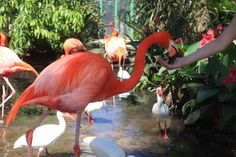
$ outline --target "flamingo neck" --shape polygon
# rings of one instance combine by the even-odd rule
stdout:
[[[123,82],[119,81],[119,87],[116,89],[119,91],[118,93],[122,92],[120,93],[126,92],[134,88],[139,81],[142,75],[145,64],[145,56],[149,47],[154,44],[158,44],[159,45],[166,49],[170,46],[169,45],[170,36],[168,32],[162,31],[164,32],[158,32],[148,37],[142,41],[136,53],[134,65],[134,69],[130,77],[130,79],[122,81]]]

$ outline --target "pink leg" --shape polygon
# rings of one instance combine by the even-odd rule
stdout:
[[[166,121],[165,124],[164,133],[165,131],[164,135],[165,133],[164,138],[166,140],[168,140],[168,137],[166,129]]]
[[[36,122],[32,127],[32,128],[27,131],[25,137],[26,135],[26,140],[28,148],[28,157],[32,157],[33,153],[32,149],[33,133],[34,131],[45,118],[48,114],[50,110],[49,108],[48,110],[46,110],[40,118]]]
[[[3,76],[3,80],[6,82],[7,86],[9,86],[11,90],[11,94],[7,97],[6,98],[5,88],[3,89],[4,91],[3,95],[4,93],[3,97],[4,95],[4,99],[3,99],[1,104],[0,107],[2,107],[2,119],[4,115],[4,106],[7,101],[13,96],[14,96],[16,92],[15,91],[15,90],[9,81],[8,78],[4,77]]]
[[[2,101],[3,103],[6,97],[6,94],[5,87],[6,86],[2,85]],[[1,119],[2,117],[2,122],[3,124],[4,110],[4,105],[6,104],[2,103],[2,112]]]
[[[79,110],[77,113],[77,119],[76,128],[75,137],[74,148],[73,146],[75,157],[79,157],[80,155],[80,149],[79,142],[80,128],[81,116],[82,114]]]

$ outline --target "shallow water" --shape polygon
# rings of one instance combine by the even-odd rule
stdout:
[[[83,138],[88,136],[111,137],[123,148],[127,155],[132,154],[138,157],[172,157],[205,156],[216,156],[216,154],[227,157],[232,156],[236,156],[235,149],[235,145],[231,144],[226,145],[227,149],[216,143],[207,140],[202,142],[197,137],[183,133],[183,124],[182,120],[176,117],[173,117],[168,120],[168,126],[169,140],[166,141],[158,136],[156,121],[152,116],[151,109],[156,100],[156,96],[150,93],[142,92],[137,95],[139,95],[140,99],[145,98],[142,102],[138,103],[138,105],[134,105],[117,96],[116,97],[116,105],[113,109],[112,99],[105,100],[107,105],[100,110],[96,111],[93,115],[95,119],[94,125],[88,125],[87,119],[85,114],[82,119],[81,126],[80,143],[82,152],[81,157],[94,157],[93,154],[82,140]],[[18,115],[13,123],[7,129],[3,126],[0,127],[0,157],[20,157],[27,156],[27,149],[26,147],[14,149],[12,147],[16,139],[27,131],[38,118],[40,116],[20,116]],[[58,157],[73,157],[73,146],[74,138],[75,122],[67,119],[67,127],[65,133],[57,140],[55,144],[48,147],[49,151]],[[35,79],[30,74],[24,73],[11,78],[13,85],[18,87],[18,90],[22,90]],[[58,123],[55,115],[49,115],[43,122],[42,124],[54,123]],[[45,153],[41,152],[41,157],[45,157]],[[37,150],[33,152],[36,154]]]

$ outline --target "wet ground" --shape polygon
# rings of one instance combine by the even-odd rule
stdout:
[[[82,140],[83,138],[88,136],[107,137],[113,138],[124,150],[127,155],[132,154],[138,157],[188,157],[207,156],[212,157],[216,156],[227,157],[232,157],[236,156],[236,151],[235,141],[233,137],[230,139],[224,136],[214,137],[214,139],[221,139],[219,143],[214,140],[209,140],[209,137],[197,137],[188,133],[183,133],[183,124],[182,120],[176,117],[171,117],[168,121],[168,126],[169,140],[165,141],[163,138],[159,138],[157,131],[157,124],[151,113],[152,107],[156,100],[156,96],[153,94],[145,91],[138,94],[139,103],[135,105],[127,101],[123,98],[116,97],[116,104],[115,109],[113,108],[112,99],[105,100],[107,105],[100,110],[96,111],[93,115],[95,119],[94,125],[88,125],[86,116],[83,116],[81,126],[80,144],[82,152],[81,157],[94,157],[94,155]],[[20,157],[27,156],[27,147],[15,149],[12,148],[15,140],[31,127],[34,122],[38,119],[38,116],[22,116],[18,115],[13,123],[7,129],[3,126],[0,127],[0,157]],[[75,122],[67,119],[67,127],[65,133],[57,140],[55,144],[48,147],[49,151],[57,157],[73,157],[73,146],[74,138]],[[24,73],[12,78],[13,85],[18,87],[22,90],[32,81],[32,76],[26,73]],[[41,124],[58,123],[55,115],[49,115]],[[41,152],[41,157],[46,157],[45,153]],[[31,79],[24,79],[28,77]],[[36,154],[37,150],[33,153]]]

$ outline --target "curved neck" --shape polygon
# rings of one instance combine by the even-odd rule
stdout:
[[[157,44],[161,46],[166,49],[169,47],[170,36],[168,32],[162,31],[163,32],[158,32],[148,37],[142,41],[136,53],[134,67],[134,69],[130,77],[130,79],[122,81],[122,82],[119,81],[118,85],[119,87],[115,90],[119,90],[119,92],[125,92],[130,90],[136,86],[136,85],[139,81],[142,75],[145,64],[145,56],[149,47],[154,44]]]
[[[63,130],[65,130],[66,126],[66,122],[64,118],[63,119],[63,115],[58,115],[57,113],[57,118],[59,122],[59,127]]]

